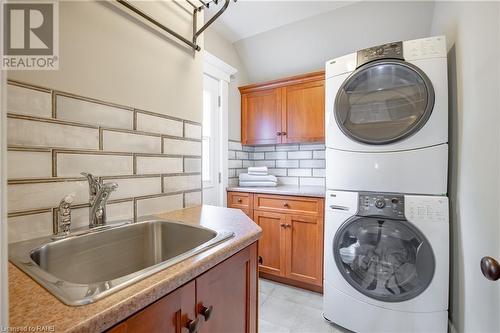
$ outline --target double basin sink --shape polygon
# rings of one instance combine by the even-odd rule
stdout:
[[[61,240],[54,241],[49,237],[9,244],[9,260],[66,304],[75,306],[91,303],[137,281],[182,261],[207,249],[233,236],[232,232],[219,232],[203,227],[155,219],[140,222],[101,227],[80,232]]]

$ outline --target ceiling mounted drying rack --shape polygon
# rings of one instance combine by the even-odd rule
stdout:
[[[209,8],[213,4],[217,5],[222,0],[201,1],[203,0],[185,0],[193,9],[193,34],[192,41],[172,30],[156,20],[138,8],[134,6],[125,0],[116,0],[117,2],[146,20],[162,30],[173,36],[184,43],[190,46],[194,51],[200,51],[201,47],[197,43],[197,38],[228,8],[230,0],[224,0],[224,3],[220,10],[215,14],[199,29],[197,29],[197,13],[201,11],[205,8]],[[202,5],[195,6],[198,1]],[[238,0],[232,0],[235,2]]]

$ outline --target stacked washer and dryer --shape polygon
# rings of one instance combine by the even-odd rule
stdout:
[[[324,315],[326,319],[355,332],[446,332],[448,319],[449,248],[449,227],[447,190],[448,150],[448,112],[446,38],[441,36],[408,41],[391,43],[363,50],[326,62],[326,200],[324,252]]]

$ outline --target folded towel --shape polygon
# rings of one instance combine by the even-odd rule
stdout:
[[[245,182],[262,182],[264,181],[277,182],[277,178],[273,175],[252,175],[245,173],[241,173],[239,176],[239,180]]]
[[[265,181],[259,182],[255,181],[251,182],[240,181],[239,184],[240,187],[273,187],[277,186],[277,183],[275,182]]]
[[[263,175],[267,175],[268,173],[268,168],[265,166],[261,166],[263,167],[248,167],[248,174]]]

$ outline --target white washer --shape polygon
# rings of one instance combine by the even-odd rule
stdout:
[[[327,187],[331,189],[348,190],[361,190],[442,195],[447,193],[448,122],[447,55],[445,37],[440,36],[408,41],[391,43],[363,50],[326,62],[326,111]],[[381,175],[384,181],[379,182]]]
[[[448,315],[449,245],[448,199],[441,196],[422,196],[366,192],[326,191],[324,286],[324,315],[326,319],[355,332],[447,332]]]

